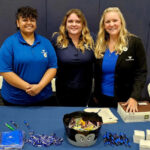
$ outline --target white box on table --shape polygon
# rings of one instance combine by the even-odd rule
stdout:
[[[146,140],[150,140],[150,130],[148,128],[146,131]]]
[[[122,105],[126,102],[119,102],[118,105],[117,111],[121,117],[124,122],[141,122],[150,121],[150,103],[146,101],[142,101],[144,102],[138,102],[138,112],[132,113],[134,112],[126,112],[126,106]]]
[[[134,132],[133,139],[134,143],[138,143],[139,144],[141,139],[145,140],[145,132],[140,130],[134,130]]]
[[[139,146],[140,150],[150,150],[150,140],[140,140]]]

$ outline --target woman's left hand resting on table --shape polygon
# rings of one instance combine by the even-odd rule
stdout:
[[[126,106],[127,106],[126,111],[127,112],[138,112],[138,105],[137,101],[133,98],[129,98],[128,101],[123,105]]]

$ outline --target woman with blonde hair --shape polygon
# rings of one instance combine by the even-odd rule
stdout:
[[[119,8],[115,7],[112,7],[105,9],[103,13],[100,21],[99,30],[97,37],[95,51],[96,60],[95,67],[95,77],[94,102],[98,105],[105,107],[117,107],[117,102],[122,101],[126,101],[125,106],[127,106],[126,111],[134,112],[138,111],[137,102],[140,98],[141,92],[143,87],[145,83],[147,70],[146,65],[146,59],[144,47],[140,39],[136,36],[128,32],[126,28],[126,23],[124,18]]]
[[[89,100],[90,99],[92,83],[93,70],[94,54],[93,49],[94,43],[91,35],[87,25],[87,22],[81,10],[77,9],[72,9],[68,11],[64,17],[62,22],[59,28],[59,32],[55,33],[52,39],[52,43],[55,48],[57,57],[58,59],[58,70],[56,78],[56,95],[58,102],[61,106],[85,106]]]

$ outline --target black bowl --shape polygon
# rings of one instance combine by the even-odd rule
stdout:
[[[81,117],[85,119],[83,120],[89,121],[87,120],[95,122],[101,122],[102,125],[102,118],[95,113],[90,112],[78,111],[77,112],[73,112],[69,114],[65,114],[63,118],[63,121],[66,133],[67,138],[70,144],[71,143],[73,145],[77,146],[86,147],[90,146],[96,143],[99,133],[101,126],[101,125],[96,129],[95,130],[85,131],[76,130],[72,128],[69,128],[69,124],[72,118],[79,118]]]

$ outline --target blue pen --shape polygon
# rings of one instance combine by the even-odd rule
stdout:
[[[30,128],[30,126],[29,125],[25,120],[24,123],[27,127],[29,130]]]

